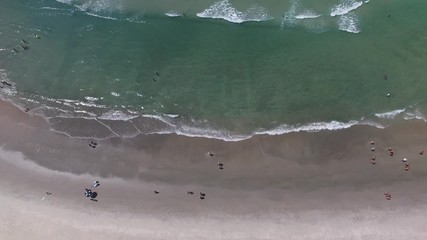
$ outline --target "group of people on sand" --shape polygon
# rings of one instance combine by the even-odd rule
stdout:
[[[88,145],[92,148],[97,148],[95,147],[99,144],[97,142],[91,141],[90,142]]]
[[[200,192],[200,199],[203,200],[205,199],[206,195],[206,193]],[[187,191],[187,195],[194,195],[194,192],[192,191]],[[154,190],[154,194],[159,194],[160,192],[156,190]]]
[[[85,188],[85,197],[90,198],[91,201],[97,202],[98,200],[96,198],[98,195],[98,193],[94,191],[93,192],[91,188]],[[90,186],[95,188],[100,186],[100,182],[96,180],[95,180],[92,185],[93,186]]]
[[[402,161],[404,165],[404,171],[409,171],[410,169],[410,163],[407,158],[402,158]],[[389,156],[394,156],[394,151],[392,147],[389,147],[388,150]],[[391,195],[389,192],[386,192],[384,193],[386,200],[391,200]],[[375,142],[373,141],[370,142],[371,146],[371,151],[374,152],[375,150]],[[374,165],[376,164],[375,159],[376,161],[376,157],[374,156],[372,156],[371,159],[371,164]],[[423,155],[424,153],[424,151],[420,151],[419,154],[419,155]]]
[[[200,194],[199,198],[202,200],[204,200],[206,197],[206,193],[202,192],[200,192]],[[219,169],[222,170],[224,169],[224,164],[220,162],[217,163]],[[194,195],[194,192],[192,191],[187,191],[187,195]],[[214,153],[210,152],[208,152],[208,156],[213,157],[214,155]],[[154,189],[154,194],[156,194],[156,195],[160,193],[159,191],[155,190]]]

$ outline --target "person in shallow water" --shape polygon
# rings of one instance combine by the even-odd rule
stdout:
[[[28,50],[29,48],[29,47],[24,45],[20,43],[20,45],[24,50]]]

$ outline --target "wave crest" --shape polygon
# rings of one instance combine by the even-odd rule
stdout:
[[[229,0],[224,0],[215,3],[208,8],[201,12],[196,14],[198,17],[202,18],[223,19],[230,22],[235,23],[240,23],[252,21],[265,21],[271,19],[266,9],[262,7],[254,5],[250,8],[244,12],[239,11],[233,7]]]
[[[347,0],[342,0],[341,3],[332,8],[330,15],[331,17],[339,16],[347,14],[352,11],[355,10],[363,5],[363,2],[361,1]]]
[[[405,107],[404,109],[399,109],[387,112],[382,113],[378,113],[374,114],[376,117],[384,119],[393,119],[398,115],[406,111]]]

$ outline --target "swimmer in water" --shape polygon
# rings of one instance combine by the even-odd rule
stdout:
[[[19,45],[25,50],[28,50],[29,48],[29,47],[22,44]]]

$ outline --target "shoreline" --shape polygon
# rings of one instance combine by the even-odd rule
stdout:
[[[427,208],[423,200],[427,196],[422,187],[427,181],[427,156],[418,155],[427,139],[427,124],[420,121],[410,121],[385,129],[378,129],[366,126],[355,126],[345,130],[310,133],[294,133],[278,136],[257,136],[248,140],[233,142],[173,135],[146,135],[131,139],[114,138],[98,142],[96,149],[88,147],[88,140],[70,138],[50,131],[43,119],[28,115],[8,103],[0,102],[0,124],[6,127],[0,128],[0,189],[3,203],[0,224],[5,227],[0,233],[0,238],[19,239],[28,234],[38,239],[57,236],[61,239],[69,239],[95,232],[93,239],[171,239],[190,239],[194,238],[215,239],[274,239],[291,236],[295,239],[376,239],[381,237],[388,239],[425,239],[427,232],[422,225]],[[100,181],[98,202],[91,202],[83,196],[84,188],[95,179]],[[376,166],[370,166],[370,140],[375,140],[377,162]],[[411,171],[405,172],[400,160],[403,156],[411,160]],[[387,156],[387,149],[390,145],[397,150],[394,157]],[[386,190],[393,194],[392,201],[385,201],[383,194]],[[207,192],[206,200],[198,200],[198,192]],[[46,191],[54,193],[44,201],[40,201]],[[216,165],[218,161],[224,163],[224,170],[219,170]],[[195,191],[195,196],[186,195],[188,190]],[[44,229],[42,223],[48,224],[49,230]],[[25,223],[32,227],[22,230]],[[158,190],[161,194],[155,195],[153,190]],[[214,152],[211,158],[207,152]]]
[[[132,139],[148,135],[174,135],[182,137],[196,138],[229,142],[237,142],[249,140],[253,138],[261,137],[278,136],[295,133],[315,133],[325,131],[341,131],[356,126],[367,126],[382,129],[394,124],[400,124],[404,121],[420,120],[426,122],[427,120],[420,109],[425,109],[425,104],[421,103],[404,108],[397,109],[385,112],[379,112],[355,119],[346,121],[338,121],[334,120],[326,121],[319,121],[291,124],[283,123],[276,126],[254,128],[251,130],[245,130],[242,132],[219,127],[213,127],[200,120],[194,120],[195,122],[188,124],[186,119],[179,115],[169,114],[161,114],[157,115],[147,114],[141,114],[112,109],[106,112],[98,112],[87,109],[79,111],[89,115],[88,116],[76,115],[68,110],[63,110],[44,106],[39,104],[35,106],[26,105],[21,102],[17,102],[12,98],[0,99],[0,100],[13,105],[19,109],[27,109],[29,114],[35,117],[42,118],[49,126],[52,131],[73,138],[103,140],[119,138]],[[75,100],[68,101],[75,101],[75,105],[84,105],[83,102],[79,102]],[[61,111],[68,112],[64,115],[60,114]],[[69,100],[63,99],[62,105]],[[81,127],[83,124],[85,128]]]

